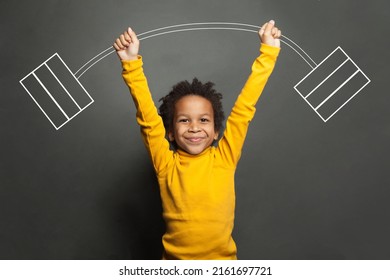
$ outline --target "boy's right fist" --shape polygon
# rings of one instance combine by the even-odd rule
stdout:
[[[113,46],[116,50],[117,54],[121,60],[134,60],[138,59],[139,45],[139,41],[134,31],[129,27],[127,30],[116,39]]]

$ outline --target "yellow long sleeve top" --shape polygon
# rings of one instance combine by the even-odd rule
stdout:
[[[142,56],[133,61],[122,61],[123,77],[128,86],[137,109],[136,119],[141,128],[143,139],[152,161],[159,183],[163,209],[163,215],[166,225],[166,232],[163,236],[164,259],[236,259],[237,250],[232,235],[235,207],[234,175],[246,135],[248,126],[255,113],[255,106],[274,67],[280,49],[262,44],[260,50],[260,56],[253,62],[252,71],[235,104],[227,121],[223,135],[216,146],[211,146],[198,155],[191,155],[181,150],[173,151],[166,137],[166,132],[161,118],[153,101],[143,70]]]

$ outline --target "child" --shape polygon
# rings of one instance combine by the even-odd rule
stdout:
[[[269,21],[262,26],[258,33],[261,41],[260,55],[253,63],[251,73],[234,106],[226,124],[226,128],[217,144],[213,145],[221,132],[223,117],[221,102],[222,95],[215,92],[210,82],[203,84],[196,79],[191,83],[185,81],[177,84],[169,94],[163,98],[159,114],[151,96],[143,69],[142,57],[138,55],[139,41],[135,33],[130,28],[117,38],[114,45],[123,67],[123,77],[129,88],[137,110],[136,118],[140,126],[143,139],[152,161],[159,183],[163,209],[163,215],[166,225],[166,231],[162,239],[164,250],[163,259],[237,259],[237,249],[231,235],[233,230],[235,205],[234,176],[249,123],[255,114],[255,105],[274,67],[280,48],[281,31],[276,27],[274,21]],[[174,144],[174,149],[170,148],[170,141]]]

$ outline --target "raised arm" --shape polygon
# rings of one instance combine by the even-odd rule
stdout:
[[[281,31],[276,27],[274,20],[264,24],[259,31],[259,35],[261,42],[260,55],[253,63],[250,76],[248,78],[246,83],[237,99],[226,124],[226,128],[222,138],[218,144],[218,148],[221,154],[223,161],[233,167],[237,165],[245,138],[247,134],[247,130],[250,122],[253,118],[256,110],[255,106],[274,68],[280,49],[280,41]]]
[[[142,57],[138,54],[139,50],[139,41],[134,31],[130,27],[126,31],[117,38],[113,46],[117,52],[117,54],[121,61],[123,69],[122,75],[129,88],[132,97],[137,110],[136,118],[141,130],[142,138],[149,153],[156,172],[158,172],[165,167],[170,157],[171,152],[169,148],[169,143],[165,137],[166,132],[161,118],[159,115],[148,86],[146,76],[144,75]]]

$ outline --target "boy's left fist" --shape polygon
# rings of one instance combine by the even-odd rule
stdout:
[[[263,25],[260,29],[259,32],[259,36],[262,43],[272,46],[281,48],[280,47],[280,43],[281,31],[275,26],[275,22],[276,21],[272,20]]]

